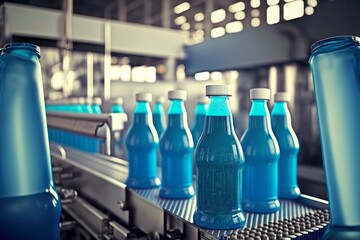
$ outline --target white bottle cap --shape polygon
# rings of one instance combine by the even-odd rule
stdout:
[[[231,96],[230,90],[230,86],[228,85],[207,85],[206,88],[206,95],[209,96]]]
[[[250,90],[250,99],[258,99],[269,100],[270,98],[270,89],[264,88],[254,88]]]
[[[100,106],[102,103],[102,99],[99,97],[95,97],[93,100],[93,104],[98,105]]]
[[[113,99],[112,103],[115,104],[122,105],[123,103],[123,98],[122,97],[118,97],[118,98]]]
[[[87,97],[89,98],[86,98],[86,104],[91,105],[93,104],[93,99],[91,97]]]
[[[184,90],[173,90],[168,92],[168,99],[172,100],[176,99],[181,100],[186,100],[187,98],[187,92]]]
[[[156,96],[155,98],[155,102],[158,103],[164,103],[165,101],[165,97],[163,96]]]
[[[78,97],[78,101],[79,105],[84,105],[86,101],[84,97],[80,97],[79,99]]]
[[[136,96],[136,101],[145,102],[151,102],[152,100],[152,94],[150,93],[137,93]]]
[[[279,93],[275,93],[274,96],[274,100],[277,102],[289,102],[291,99],[290,93],[286,92],[277,92]]]
[[[203,96],[198,96],[197,99],[198,104],[199,103],[206,104],[208,103],[208,98]]]

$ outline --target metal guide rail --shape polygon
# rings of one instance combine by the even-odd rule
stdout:
[[[158,194],[159,189],[146,189],[138,190],[128,189],[124,183],[127,176],[127,162],[116,158],[99,154],[90,154],[52,144],[51,149],[52,160],[58,173],[54,175],[55,181],[62,187],[76,190],[79,194],[81,201],[93,202],[98,209],[105,209],[109,214],[106,220],[99,218],[99,223],[95,224],[93,222],[96,217],[88,218],[86,214],[75,215],[89,227],[96,230],[96,235],[105,236],[114,231],[114,223],[128,231],[127,238],[112,238],[116,239],[131,239],[131,235],[136,237],[132,239],[141,239],[130,229],[139,229],[151,239],[185,239],[194,240],[198,239],[205,240],[242,239],[253,237],[257,239],[288,239],[287,235],[292,239],[318,239],[322,234],[329,219],[329,214],[327,210],[327,201],[303,195],[295,201],[289,200],[281,200],[281,210],[276,213],[264,214],[246,213],[246,225],[244,229],[228,230],[211,230],[201,229],[194,225],[192,220],[196,204],[196,196],[188,200],[171,200],[160,198]],[[66,179],[61,179],[61,174],[70,174],[74,178]],[[71,211],[70,207],[66,206],[64,211]],[[71,209],[88,209],[87,207],[77,208]],[[64,170],[59,174],[59,168]]]
[[[115,136],[119,134],[121,130],[123,130],[127,121],[127,115],[124,113],[96,114],[83,114],[79,113],[57,112],[47,112],[47,123],[48,127],[58,129],[83,135],[103,140],[105,141],[105,154],[109,155],[113,155],[115,152]]]

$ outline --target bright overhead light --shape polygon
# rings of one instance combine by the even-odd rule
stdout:
[[[195,28],[196,30],[200,30],[204,28],[203,23],[195,23]]]
[[[304,14],[304,4],[303,0],[297,0],[295,1],[286,3],[284,6],[284,19],[286,20],[290,20],[302,17]]]
[[[209,80],[210,76],[210,73],[208,72],[199,72],[197,73],[196,73],[194,77],[196,79],[194,80],[201,81]]]
[[[241,20],[245,19],[246,15],[245,12],[241,11],[239,12],[238,12],[234,14],[234,18],[237,20]]]
[[[180,25],[186,22],[186,17],[184,16],[179,16],[174,19],[174,23],[177,25]]]
[[[226,16],[226,11],[223,9],[219,9],[214,11],[211,13],[211,22],[214,23],[218,23],[224,20],[225,20]]]
[[[187,31],[190,29],[190,23],[187,22],[183,24],[182,23],[181,28],[182,30]]]
[[[186,2],[184,2],[180,4],[175,7],[174,8],[174,12],[177,14],[179,14],[186,11],[190,9],[190,3]]]
[[[279,4],[279,0],[267,0],[267,3],[270,7],[272,5]]]
[[[261,2],[259,1],[261,0],[252,0],[250,1],[250,5],[252,8],[256,8],[260,7]]]
[[[55,90],[59,90],[63,87],[64,83],[64,76],[63,72],[59,71],[60,72],[55,72],[51,78],[50,83],[51,87]]]
[[[254,18],[252,19],[251,20],[251,25],[252,27],[256,27],[260,26],[260,22],[261,23],[259,18]]]
[[[314,8],[310,6],[307,6],[305,9],[305,14],[308,15],[312,15],[314,12]]]
[[[271,25],[271,24],[275,24],[279,22],[280,20],[280,9],[279,5],[275,5],[267,8],[267,13],[266,20],[267,18],[267,23]]]
[[[210,74],[210,78],[215,81],[219,81],[222,80],[223,76],[224,75],[220,72],[213,72]]]
[[[318,4],[317,0],[308,0],[307,3],[310,7],[314,7],[313,8],[317,6]]]
[[[226,32],[229,33],[234,33],[239,32],[243,30],[243,25],[241,21],[233,21],[235,22],[231,22],[227,24],[226,23],[225,29],[226,27]]]
[[[120,80],[125,81],[130,81],[131,79],[131,66],[127,64],[123,65],[121,65],[120,68]]]
[[[211,30],[210,34],[212,38],[217,38],[222,36],[225,35],[226,31],[225,33],[225,28],[223,27],[219,27],[215,28],[211,29]]]
[[[204,14],[200,12],[198,14],[197,12],[194,16],[194,20],[199,22],[204,20]]]
[[[112,65],[110,69],[110,80],[119,80],[121,76],[121,69],[119,65]]]
[[[260,11],[258,9],[255,9],[251,10],[251,16],[254,17],[259,17],[260,15]]]
[[[238,3],[231,4],[228,8],[229,12],[233,13],[245,10],[245,6],[244,2],[236,2]]]
[[[146,76],[145,81],[148,82],[152,83],[156,81],[156,67],[154,66],[150,66],[146,68]]]

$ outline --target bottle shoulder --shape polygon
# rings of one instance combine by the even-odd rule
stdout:
[[[190,132],[189,128],[166,128],[161,137],[160,142],[160,149],[166,151],[182,150],[193,149],[194,145],[194,144],[191,132]]]
[[[297,150],[300,148],[299,143],[299,141],[294,130],[291,128],[274,128],[273,131],[276,138],[280,147],[280,149],[292,149]]]
[[[136,146],[141,146],[143,147],[157,145],[159,142],[158,136],[154,127],[143,125],[135,125],[131,126],[127,133],[126,138],[126,145],[135,147]]]
[[[271,130],[267,133],[263,131],[249,131],[249,128],[244,134],[241,139],[241,144],[244,151],[245,156],[249,157],[250,156],[261,156],[265,157],[266,156],[270,158],[273,156],[274,158],[278,158],[280,153],[280,150],[278,142],[273,132]]]

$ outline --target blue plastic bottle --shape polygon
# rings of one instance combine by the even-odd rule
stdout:
[[[123,108],[123,98],[119,97],[115,99],[114,99],[112,103],[112,105],[111,112],[114,113],[125,113],[124,109]]]
[[[94,114],[102,114],[101,107],[102,103],[102,99],[100,97],[96,97],[93,99],[92,112]]]
[[[267,102],[270,98],[270,90],[263,88],[250,89],[250,99],[252,100],[252,104],[249,115],[249,125],[242,138],[241,142],[245,155],[245,161],[243,193],[243,201],[242,205],[244,210],[251,212],[269,213],[278,211],[280,207],[280,203],[278,199],[278,174],[279,146],[272,130],[269,111],[267,106]]]
[[[193,219],[195,224],[202,228],[213,229],[234,229],[243,227],[245,223],[245,217],[241,207],[242,191],[242,171],[244,163],[244,158],[241,146],[233,127],[233,120],[228,101],[230,95],[230,90],[228,85],[210,85],[206,87],[206,93],[210,98],[210,104],[206,116],[204,129],[195,150],[194,157],[197,175],[196,183],[197,199],[197,204]]]
[[[166,120],[165,113],[163,105],[165,98],[162,96],[157,96],[155,99],[155,103],[153,111],[153,122],[159,137],[161,137],[161,136],[164,131],[166,124]]]
[[[205,120],[207,108],[207,98],[205,97],[198,97],[197,101],[198,101],[194,111],[194,118],[193,125],[191,129],[191,131],[194,141],[194,142],[195,147],[197,143],[203,130],[204,124],[205,124]]]
[[[0,185],[0,238],[15,240],[31,239],[42,240],[56,240],[60,239],[59,223],[61,211],[61,205],[59,197],[54,186],[51,168],[51,164],[45,115],[44,99],[40,61],[40,48],[34,45],[25,43],[13,43],[7,45],[2,49],[0,57]]]
[[[116,142],[115,147],[115,156],[120,157],[118,158],[123,157],[124,143],[125,142],[120,132],[116,132],[114,136]],[[111,112],[114,113],[125,113],[124,109],[123,108],[123,98],[119,97],[112,101],[112,105]]]
[[[271,122],[273,131],[279,145],[280,151],[278,178],[278,194],[280,198],[289,199],[293,199],[299,197],[300,193],[300,190],[297,183],[297,159],[299,151],[299,142],[295,133],[292,127],[290,111],[289,111],[287,103],[290,101],[290,94],[286,92],[280,92],[275,94],[275,103],[271,113]]]
[[[174,199],[191,198],[194,194],[194,189],[192,185],[192,156],[194,145],[190,130],[188,126],[187,117],[187,113],[184,105],[187,95],[185,90],[176,90],[174,91],[169,91],[168,96],[169,100],[171,100],[171,104],[168,113],[168,125],[161,138],[160,143],[160,148],[162,167],[162,185],[160,191],[160,197]]]
[[[128,152],[129,170],[129,175],[125,183],[131,188],[152,188],[160,186],[160,179],[158,178],[157,165],[157,151],[159,140],[156,130],[153,124],[151,111],[149,103],[152,99],[152,95],[149,93],[138,93],[136,95],[137,105],[134,112],[133,122],[127,134],[126,141],[126,147]]]

